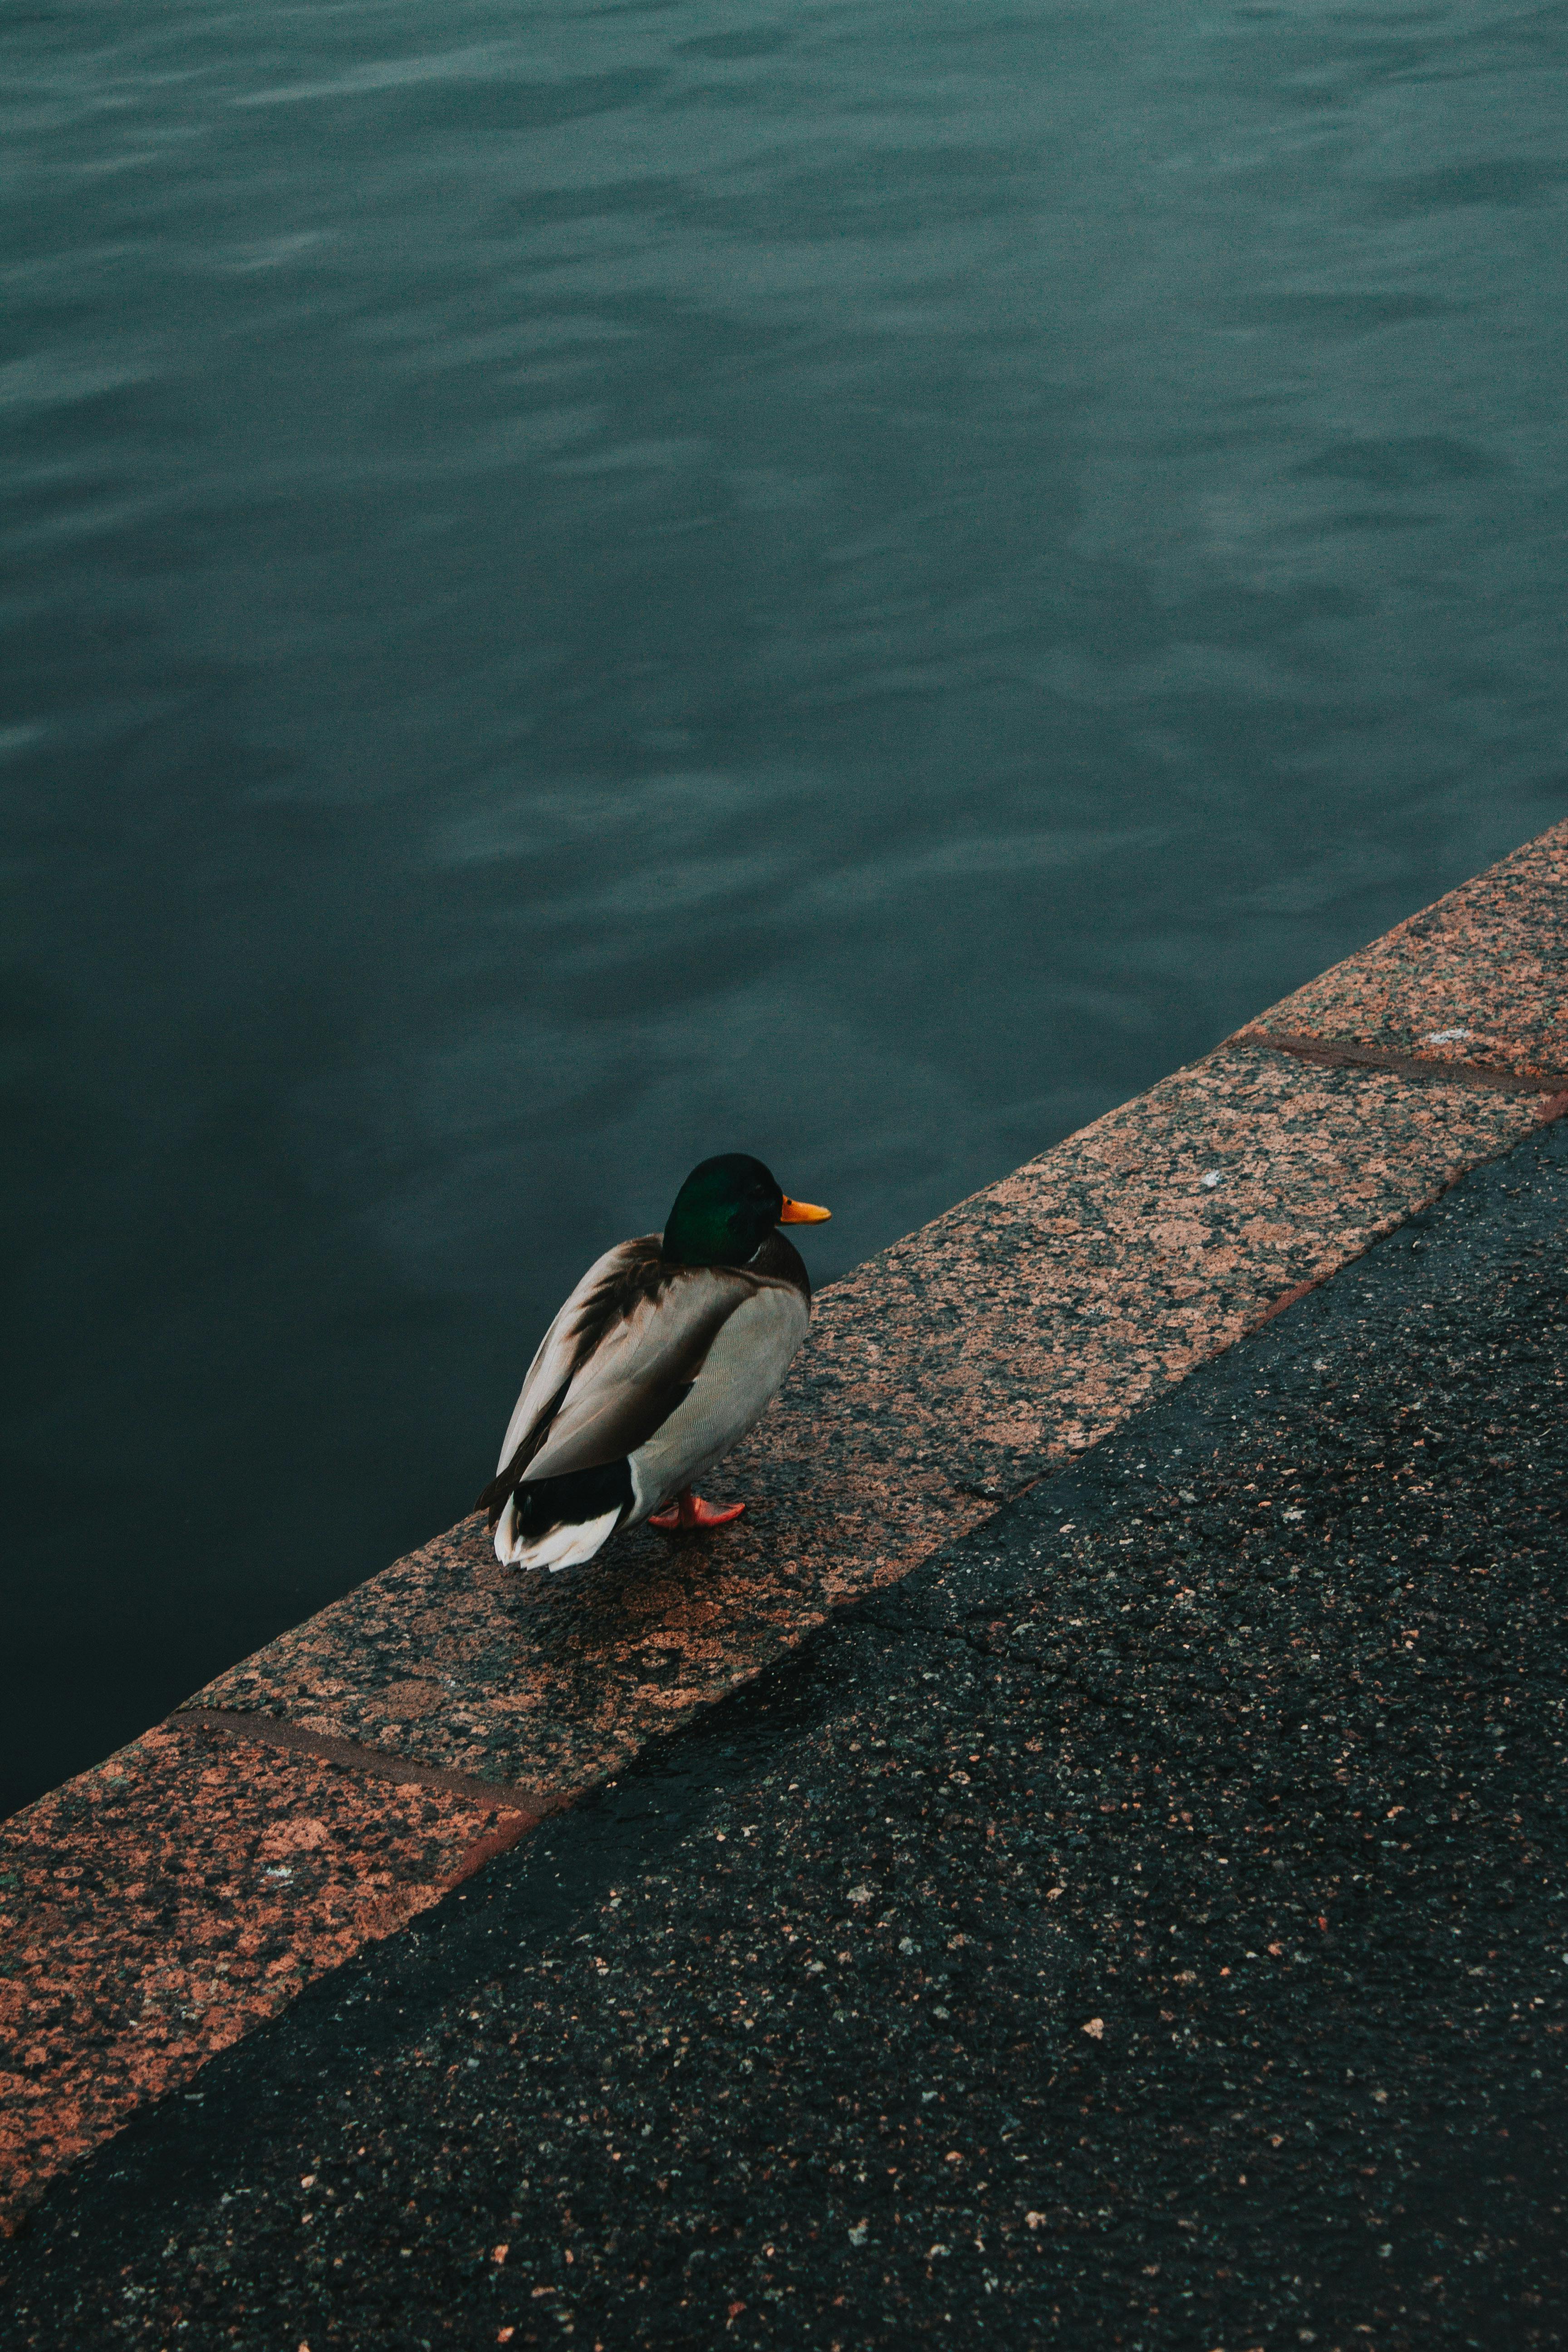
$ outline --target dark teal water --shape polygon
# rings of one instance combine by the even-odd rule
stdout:
[[[808,1246],[826,1277],[1161,1075],[1305,977],[1562,814],[1568,16],[1562,6],[837,4],[77,4],[0,18],[2,594],[9,1315],[2,1796],[12,1803],[100,1756],[218,1667],[468,1507],[541,1325],[590,1254],[653,1223],[696,1157],[746,1147],[837,1216]]]

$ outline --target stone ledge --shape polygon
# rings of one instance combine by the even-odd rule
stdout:
[[[463,1522],[213,1682],[167,1724],[0,1826],[0,2222],[11,2228],[52,2176],[326,1971],[428,1906],[541,1819],[802,1641],[832,1610],[893,1580],[1345,1265],[1464,1173],[1568,1107],[1542,1087],[1568,1063],[1560,977],[1568,962],[1568,825],[1560,826],[1298,992],[1239,1036],[883,1253],[821,1297],[812,1340],[775,1411],[725,1468],[725,1486],[751,1499],[747,1517],[719,1538],[673,1540],[639,1529],[577,1579],[524,1580],[499,1570],[479,1520]],[[1312,1041],[1368,1050],[1331,1067],[1289,1048]]]
[[[289,1756],[178,1722],[161,1726],[5,1822],[0,1840],[0,2226],[9,2230],[55,2172],[111,2135],[136,2107],[187,2083],[211,2056],[283,2010],[308,1983],[433,1904],[539,1818],[438,1790],[365,1780],[306,1756]]]

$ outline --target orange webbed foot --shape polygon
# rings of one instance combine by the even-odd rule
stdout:
[[[689,1488],[683,1490],[675,1502],[650,1516],[647,1524],[663,1531],[677,1532],[716,1528],[730,1523],[741,1516],[746,1507],[743,1503],[722,1508],[710,1506]]]

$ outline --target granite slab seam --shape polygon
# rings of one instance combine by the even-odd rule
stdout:
[[[312,1733],[291,1722],[254,1713],[240,1713],[186,1706],[179,1709],[166,1721],[176,1727],[191,1726],[313,1757],[349,1770],[403,1784],[432,1788],[489,1804],[506,1803],[525,1818],[528,1827],[537,1826],[551,1808],[541,1805],[535,1798],[501,1781],[485,1780],[438,1768],[427,1767],[348,1741]]]
[[[1568,1089],[1568,1072],[1557,1071],[1533,1075],[1493,1065],[1401,1055],[1385,1049],[1343,1043],[1315,1036],[1248,1030],[1237,1033],[1235,1044],[1259,1045],[1279,1053],[1325,1065],[1382,1068],[1441,1084],[1467,1086],[1488,1090],[1550,1096]]]
[[[534,1813],[511,1811],[502,1800],[361,1778],[316,1758],[233,1739],[201,1725],[163,1724],[0,1826],[0,2233],[11,2234],[57,2172],[117,2131],[139,2106],[184,2088],[216,2053],[279,2014],[306,1985],[433,1905],[536,1823]]]
[[[1405,1054],[1500,1066],[1539,1076],[1568,1069],[1568,1001],[1562,983],[1568,968],[1568,821],[1563,821],[1385,933],[1264,1013],[1251,1027],[1301,1035],[1312,1034]]]

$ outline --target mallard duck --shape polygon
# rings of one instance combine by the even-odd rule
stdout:
[[[679,1190],[663,1232],[620,1243],[589,1267],[553,1320],[531,1362],[502,1442],[497,1476],[480,1496],[501,1564],[560,1570],[590,1560],[616,1529],[646,1521],[664,1530],[717,1528],[736,1518],[745,1505],[715,1509],[694,1492],[694,1484],[756,1423],[778,1391],[809,1327],[810,1285],[805,1265],[778,1227],[826,1221],[830,1211],[788,1198],[762,1161],[736,1152],[704,1160]]]

